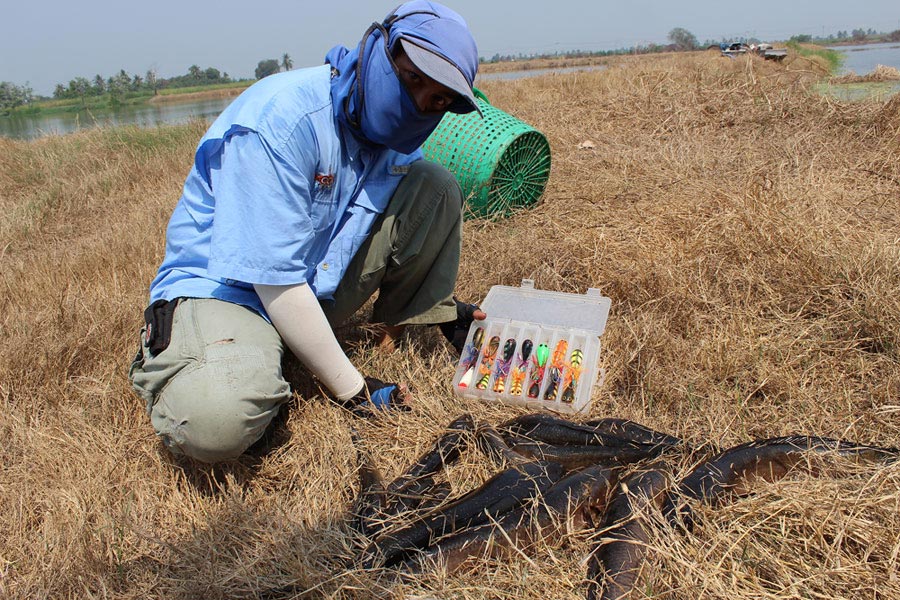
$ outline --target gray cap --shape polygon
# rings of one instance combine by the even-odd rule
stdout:
[[[458,93],[465,106],[464,110],[450,108],[450,112],[469,112],[473,109],[481,113],[470,83],[456,65],[438,54],[422,47],[410,40],[401,37],[400,42],[403,49],[409,58],[425,75]]]

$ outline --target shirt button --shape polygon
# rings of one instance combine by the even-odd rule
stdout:
[[[329,268],[329,264],[327,263],[322,263],[322,267],[321,267],[323,271],[327,271]]]

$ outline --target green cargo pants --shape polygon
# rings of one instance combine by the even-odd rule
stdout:
[[[174,314],[170,344],[155,356],[150,356],[143,328],[141,332],[141,351],[128,372],[135,391],[146,402],[152,425],[163,443],[176,455],[186,455],[204,462],[218,462],[239,456],[260,437],[292,391],[282,375],[281,364],[284,346],[275,328],[255,312],[245,307],[215,299],[181,299]],[[322,306],[331,324],[340,324],[354,313],[377,291],[372,320],[392,325],[439,323],[457,318],[452,295],[458,270],[461,242],[462,198],[458,183],[449,171],[437,164],[421,161],[413,164],[342,279],[333,302],[323,301]]]

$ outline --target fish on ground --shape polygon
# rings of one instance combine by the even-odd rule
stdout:
[[[672,525],[690,530],[694,525],[694,517],[687,503],[691,500],[698,501],[712,507],[718,507],[734,499],[751,493],[755,483],[761,480],[771,482],[779,480],[796,468],[810,469],[816,467],[809,459],[816,455],[830,454],[865,462],[888,462],[900,459],[900,449],[872,446],[817,436],[798,436],[794,435],[750,441],[725,450],[703,461],[666,494],[663,511]]]
[[[646,512],[661,509],[666,490],[670,484],[670,478],[664,465],[655,465],[645,470],[636,472],[621,483],[620,488],[610,501],[604,525],[604,530],[588,559],[588,600],[623,600],[631,595],[644,567],[649,538]]]
[[[563,469],[559,464],[540,461],[534,461],[511,467],[493,476],[478,488],[446,504],[436,508],[395,529],[387,529],[364,549],[360,561],[362,568],[389,567],[401,561],[414,551],[428,547],[439,537],[469,527],[482,524],[537,496],[562,477]]]
[[[533,506],[527,504],[510,511],[495,521],[461,531],[441,539],[404,563],[405,571],[419,572],[435,563],[452,573],[457,570],[468,560],[474,557],[496,556],[513,548],[524,548],[540,540],[551,540],[568,531],[583,531],[594,525],[594,514],[604,514],[609,493],[616,481],[617,469],[596,465],[572,473],[551,486],[535,501]]]
[[[526,438],[533,441],[559,445],[599,445],[613,447],[638,447],[648,445],[679,446],[683,443],[679,438],[658,432],[637,423],[621,419],[601,419],[580,424],[544,413],[521,415],[502,424],[497,428],[506,435]]]

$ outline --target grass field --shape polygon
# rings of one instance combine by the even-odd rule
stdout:
[[[819,58],[792,55],[782,64],[697,53],[621,59],[600,71],[483,84],[491,102],[545,132],[553,150],[553,171],[541,205],[500,222],[467,221],[458,294],[476,302],[493,286],[533,278],[537,288],[579,293],[595,286],[613,300],[601,360],[606,382],[594,392],[591,417],[625,417],[698,444],[728,446],[756,438],[797,433],[825,435],[885,446],[900,444],[900,99],[846,103],[810,91],[828,68]],[[344,567],[355,544],[343,521],[358,484],[351,426],[387,477],[396,475],[421,453],[453,418],[466,411],[494,424],[524,411],[455,398],[450,387],[455,360],[434,328],[413,328],[395,355],[380,355],[353,323],[337,332],[353,361],[365,373],[412,383],[418,398],[414,411],[362,422],[330,404],[294,364],[287,366],[297,391],[272,451],[214,468],[175,461],[162,449],[126,377],[150,283],[163,254],[165,229],[205,123],[155,129],[99,129],[29,142],[0,139],[0,458],[0,598],[255,599],[270,589],[293,584],[305,598],[583,598],[586,591],[584,558],[599,534],[574,532],[503,557],[479,560],[455,575],[433,569],[414,579]],[[651,531],[647,567],[632,598],[679,599],[900,598],[900,466],[857,466],[834,460],[815,476],[799,474],[757,488],[756,495],[716,510],[701,510],[701,526],[688,536],[663,528]],[[494,472],[485,457],[473,451],[447,475],[457,495]],[[688,458],[671,464],[676,475],[690,467]]]

